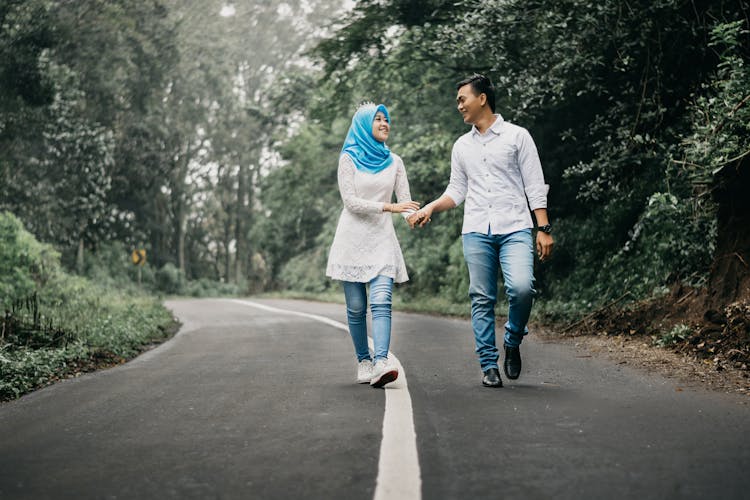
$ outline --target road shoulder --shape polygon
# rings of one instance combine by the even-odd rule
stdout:
[[[638,336],[614,335],[559,335],[544,327],[539,327],[535,332],[543,341],[565,344],[575,348],[582,357],[588,356],[608,359],[615,363],[628,366],[651,373],[655,373],[678,382],[677,391],[682,387],[708,390],[726,393],[734,393],[747,396],[750,404],[750,379],[747,372],[726,366],[717,371],[717,366],[709,360],[703,360],[653,345],[648,340]]]

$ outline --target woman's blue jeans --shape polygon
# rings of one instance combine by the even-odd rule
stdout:
[[[393,279],[389,277],[378,275],[369,282],[370,294],[370,305],[372,317],[372,333],[374,348],[374,360],[387,358],[389,347],[391,331],[391,314]],[[358,361],[371,359],[367,339],[367,331],[366,318],[367,304],[366,283],[343,281],[348,324]]]
[[[470,277],[469,294],[471,301],[471,315],[477,353],[482,371],[492,368],[498,368],[498,352],[495,333],[495,307],[497,299],[498,266],[502,270],[506,294],[509,304],[508,320],[505,324],[504,344],[515,348],[520,345],[528,331],[527,326],[535,293],[533,272],[534,252],[531,230],[526,229],[512,233],[496,235],[476,233],[463,234],[463,250]]]

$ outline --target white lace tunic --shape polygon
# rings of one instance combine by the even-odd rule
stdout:
[[[390,276],[397,283],[408,281],[408,277],[406,267],[393,224],[392,213],[383,211],[384,203],[390,203],[394,189],[398,202],[411,201],[407,175],[401,158],[393,153],[393,163],[375,175],[357,170],[349,154],[340,155],[338,170],[338,184],[344,207],[340,216],[334,240],[329,253],[326,275],[337,280],[356,282],[369,282],[378,275]]]

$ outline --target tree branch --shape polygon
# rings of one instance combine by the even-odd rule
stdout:
[[[602,306],[591,313],[585,316],[580,320],[570,325],[561,331],[562,335],[577,326],[581,324],[586,322],[607,309],[618,303],[632,294],[628,291],[623,295],[609,303]]]

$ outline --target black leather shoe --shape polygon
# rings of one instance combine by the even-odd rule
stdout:
[[[487,387],[503,387],[502,381],[500,377],[499,370],[496,368],[490,368],[484,372],[484,375],[482,380],[482,384]]]
[[[505,349],[504,372],[509,379],[517,379],[521,372],[522,364],[519,347],[512,347],[505,345]]]

